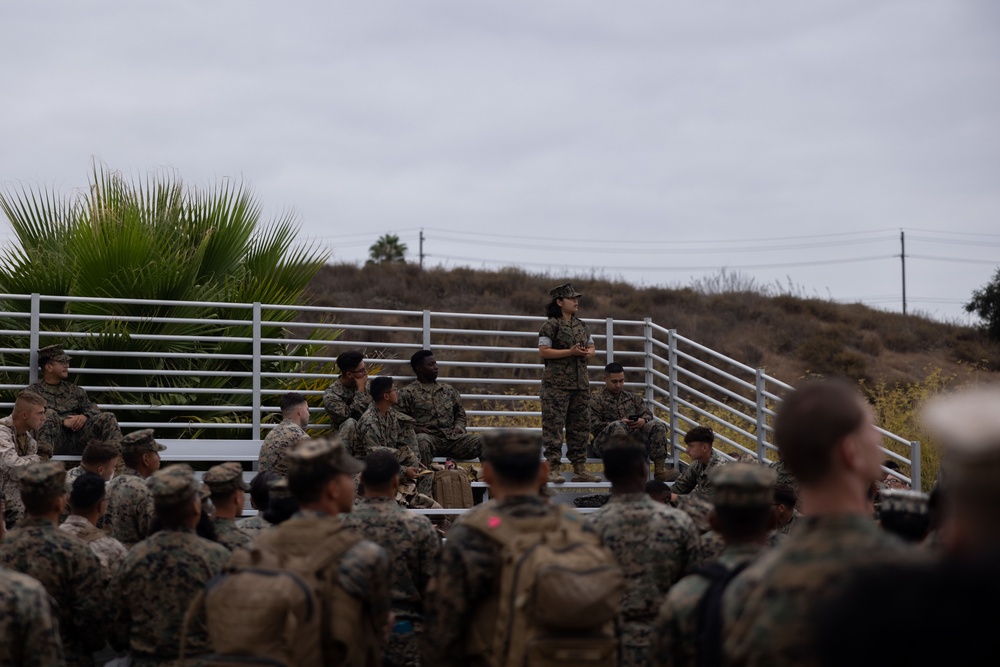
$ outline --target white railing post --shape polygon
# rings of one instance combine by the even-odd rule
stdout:
[[[921,475],[921,445],[920,441],[910,441],[910,457],[911,463],[910,468],[911,488],[916,491],[921,491],[922,484]]]
[[[29,379],[28,384],[32,384],[38,380],[38,351],[40,336],[40,293],[32,293],[30,301],[30,322],[29,345]]]
[[[423,349],[427,350],[431,349],[431,310],[424,310],[422,320],[422,341]]]
[[[261,348],[262,328],[261,324],[262,316],[261,302],[253,302],[252,343],[252,427],[253,439],[261,439],[261,412],[262,408],[261,385],[261,377],[262,367],[261,358],[262,352]],[[256,462],[253,467],[256,471]]]
[[[653,353],[652,322],[651,318],[644,318],[644,339],[645,397],[646,403],[652,410],[653,402],[655,397],[653,387],[654,378],[653,373]]]
[[[766,386],[764,368],[756,368],[756,425],[757,447],[758,460],[762,465],[765,461],[766,453],[766,401],[765,392]]]
[[[614,329],[613,318],[606,318],[606,365],[614,362]]]
[[[677,468],[679,464],[678,435],[677,428],[678,418],[677,365],[678,356],[677,349],[676,330],[671,328],[668,332],[668,359],[669,367],[668,371],[669,383],[668,389],[669,393],[669,433],[672,452],[673,467]]]

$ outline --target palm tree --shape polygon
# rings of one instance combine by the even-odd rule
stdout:
[[[389,263],[404,263],[407,249],[407,245],[400,242],[399,236],[392,234],[385,234],[378,239],[369,249],[369,258],[368,263],[378,264]]]

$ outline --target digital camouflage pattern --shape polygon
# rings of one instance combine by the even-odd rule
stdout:
[[[111,480],[107,488],[107,514],[105,523],[110,529],[112,536],[128,548],[146,538],[154,507],[153,499],[146,482],[136,470],[126,467],[122,474]]]
[[[380,448],[389,448],[395,451],[400,464],[401,480],[405,480],[405,468],[410,467],[420,468],[422,463],[429,468],[433,456],[428,450],[421,451],[413,429],[413,419],[395,408],[390,408],[384,416],[380,414],[376,406],[372,405],[362,417],[357,426],[357,444],[355,451],[357,458],[363,459],[374,450]],[[430,497],[432,491],[433,475],[425,475],[418,478],[417,491]]]
[[[29,576],[4,568],[0,568],[0,665],[14,665],[26,667],[60,667],[66,664],[55,616],[51,606],[50,599],[43,585]]]
[[[28,390],[41,395],[46,401],[46,419],[36,434],[38,441],[52,446],[54,455],[80,455],[88,442],[92,440],[102,440],[120,443],[123,436],[114,414],[100,411],[90,400],[85,390],[71,383],[62,381],[55,385],[49,385],[42,379],[28,386]],[[79,431],[73,431],[64,427],[62,423],[66,417],[81,414],[88,416],[85,424]]]
[[[698,606],[711,581],[703,575],[691,574],[678,581],[670,590],[660,609],[653,627],[649,667],[696,667],[697,653]],[[718,561],[730,570],[757,557],[763,546],[756,544],[741,544],[728,546],[719,554]]]
[[[414,419],[416,425],[430,429],[430,433],[417,433],[418,446],[423,450],[431,451],[431,456],[443,456],[464,460],[474,460],[480,457],[482,440],[478,434],[466,432],[466,416],[460,393],[448,384],[436,382],[425,383],[418,381],[414,381],[399,391],[399,401],[397,408]]]
[[[726,548],[726,544],[721,534],[713,530],[709,530],[702,533],[700,539],[699,562],[704,563],[721,558]],[[759,546],[771,548],[777,546],[788,536],[772,530],[768,535],[765,545]]]
[[[597,511],[586,516],[586,524],[600,536],[605,547],[612,552],[625,578],[625,589],[622,607],[621,667],[645,667],[648,662],[653,622],[664,596],[678,580],[694,571],[698,565],[699,536],[692,520],[682,512],[653,501],[644,493],[613,494],[609,502]]]
[[[770,463],[768,467],[774,470],[778,474],[776,485],[787,485],[792,487],[797,494],[799,489],[798,482],[788,469],[782,460],[778,459]]]
[[[604,444],[613,437],[630,437],[637,438],[645,445],[647,457],[653,461],[664,461],[667,455],[668,442],[667,425],[663,422],[654,419],[643,398],[636,394],[624,391],[615,396],[605,387],[591,398],[591,433],[594,437],[592,445],[595,455],[599,457],[603,455]],[[620,420],[639,413],[647,422],[639,429],[631,429]]]
[[[231,519],[214,517],[212,523],[215,529],[218,543],[222,545],[230,551],[243,547],[247,547],[251,544],[252,540],[248,534],[241,530],[235,521]]]
[[[565,428],[565,439],[567,447],[567,457],[573,464],[584,464],[586,459],[586,446],[589,440],[590,416],[590,392],[586,390],[566,390],[549,388],[543,385],[540,392],[544,455],[553,470],[557,470],[562,456],[563,429]]]
[[[115,573],[128,552],[127,548],[120,542],[112,537],[105,531],[98,528],[82,517],[77,515],[70,515],[59,527],[60,529],[84,542],[106,570],[109,578]]]
[[[54,523],[46,519],[26,518],[14,529],[9,531],[0,547],[0,565],[38,579],[55,602],[55,610],[67,665],[94,666],[91,652],[103,648],[109,615],[107,593],[108,575],[97,558],[84,543],[58,529]]]
[[[920,558],[918,550],[910,548],[900,540],[879,530],[870,518],[858,514],[824,517],[802,517],[800,526],[784,542],[781,548],[768,551],[731,582],[723,597],[724,631],[724,655],[727,666],[808,667],[819,664],[817,657],[811,650],[814,628],[809,612],[836,591],[840,590],[861,567],[885,564],[915,562]]]
[[[448,532],[448,537],[441,550],[438,568],[428,588],[425,610],[425,631],[421,638],[423,664],[439,667],[467,667],[470,663],[466,641],[471,635],[470,622],[478,606],[497,591],[501,560],[501,546],[480,531],[464,526],[460,517]],[[546,499],[539,496],[516,496],[499,501],[493,500],[486,502],[501,519],[509,517],[544,517],[552,510]],[[485,628],[481,630],[491,637],[496,628]]]
[[[19,493],[18,480],[21,472],[29,465],[40,461],[37,443],[30,433],[16,434],[13,422],[13,415],[0,419],[0,497],[6,497],[7,501],[5,515],[9,523],[21,520],[24,515],[24,507]]]
[[[786,535],[790,535],[794,527],[802,515],[797,510],[793,510],[791,515],[786,523],[776,528],[776,532]]]
[[[358,421],[372,403],[370,395],[366,390],[360,392],[352,387],[346,387],[340,381],[336,381],[324,392],[323,399],[324,407],[331,420],[331,424],[338,429],[338,433],[350,450],[357,454],[359,440],[356,432]]]
[[[367,539],[382,547],[386,552],[391,564],[391,608],[395,615],[396,625],[387,645],[383,665],[395,667],[416,667],[419,663],[418,633],[422,630],[424,599],[428,583],[433,574],[440,548],[440,541],[433,525],[427,517],[407,511],[391,498],[363,497],[354,507],[351,513],[343,516],[343,522]]]
[[[715,468],[729,463],[721,454],[713,451],[711,458],[708,463],[694,462],[673,482],[672,492],[679,495],[688,494],[699,497],[705,500],[712,501],[714,496],[714,489],[709,475]]]
[[[258,472],[272,471],[282,476],[287,476],[288,472],[287,452],[303,438],[309,437],[307,433],[296,423],[289,419],[284,419],[280,424],[270,430],[260,447]]]
[[[704,533],[710,529],[708,518],[714,508],[713,504],[709,501],[697,495],[688,494],[678,496],[676,500],[670,503],[670,505],[682,511],[692,519],[699,533]]]
[[[567,390],[581,390],[590,391],[590,378],[586,358],[571,356],[560,359],[545,359],[542,383],[545,387]],[[575,316],[570,320],[559,318],[549,318],[542,326],[539,332],[539,347],[546,346],[556,350],[567,350],[578,344],[586,347],[595,344],[586,324]]]
[[[249,536],[252,542],[261,532],[272,525],[264,519],[261,512],[253,516],[237,519],[236,524],[238,528]],[[264,508],[259,511],[263,512]]]
[[[114,612],[113,631],[113,644],[117,650],[132,650],[133,667],[151,667],[177,659],[184,615],[190,603],[209,579],[220,573],[231,555],[225,547],[197,536],[193,530],[165,528],[136,545],[129,551],[114,581],[111,597]],[[209,652],[211,648],[203,616],[193,622],[186,643],[186,655],[192,656]]]

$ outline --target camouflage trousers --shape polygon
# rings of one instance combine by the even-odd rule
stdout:
[[[338,428],[338,434],[343,442],[351,453],[357,458],[361,453],[356,445],[356,434],[357,420],[348,417]]]
[[[602,457],[604,446],[611,438],[620,437],[632,437],[642,442],[645,446],[647,457],[654,462],[666,460],[668,439],[666,424],[655,419],[636,429],[631,429],[619,420],[611,423],[595,437],[591,445],[595,456]]]
[[[81,430],[75,431],[65,428],[62,424],[62,420],[54,410],[48,409],[44,423],[37,431],[37,438],[39,445],[39,454],[46,458],[42,451],[47,449],[46,444],[52,447],[50,455],[81,455],[86,445],[93,440],[120,443],[123,437],[115,415],[109,412],[102,412],[88,418]]]
[[[626,620],[622,622],[622,628],[620,650],[621,659],[619,667],[645,667],[650,664],[650,651],[653,644],[652,639],[654,618],[644,621],[632,621]]]
[[[540,392],[543,436],[544,456],[557,470],[561,455],[564,428],[567,447],[567,457],[572,464],[584,463],[586,458],[586,447],[589,440],[591,393],[587,390],[570,390],[550,388],[543,385]]]
[[[397,618],[388,639],[383,656],[382,667],[419,667],[420,663],[419,650],[419,637],[422,632],[422,622]]]
[[[429,450],[431,457],[447,457],[458,460],[478,460],[481,454],[482,438],[478,433],[468,433],[452,438],[438,437],[428,434],[418,433],[416,437],[421,453],[421,459],[427,465],[423,458],[425,452]]]

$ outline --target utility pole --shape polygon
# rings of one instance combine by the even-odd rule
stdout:
[[[901,257],[902,281],[902,312],[905,317],[907,314],[906,287],[905,256],[905,233],[902,229],[900,233],[901,251],[900,259]]]
[[[421,229],[419,235],[419,265],[422,270],[424,266],[424,235],[423,229]],[[905,312],[905,305],[904,310]]]

